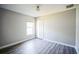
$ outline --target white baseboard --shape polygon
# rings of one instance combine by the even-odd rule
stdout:
[[[0,47],[0,49],[2,49],[15,45],[21,43],[25,41],[32,40],[30,39],[26,39],[16,42],[9,44],[5,45]],[[33,37],[32,39],[34,39]]]
[[[64,43],[55,41],[47,40],[47,41],[51,42],[55,42],[55,43],[63,45],[68,46],[75,48],[75,46]]]
[[[39,39],[51,42],[63,45],[75,48],[75,46],[64,43],[55,41],[50,40],[46,39],[37,38]]]

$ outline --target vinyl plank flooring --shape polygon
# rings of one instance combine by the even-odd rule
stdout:
[[[48,48],[47,53],[48,54],[50,54],[50,50],[52,50],[52,48],[57,44],[50,44],[52,45]]]
[[[55,51],[52,53],[56,54],[59,54],[60,52],[60,51],[61,45],[57,44],[55,48]],[[62,52],[64,50],[62,49],[61,49]],[[62,45],[62,47],[63,47],[63,46]]]
[[[76,50],[75,49],[75,48],[67,46],[66,46],[59,44],[50,42],[43,40],[38,39],[35,39],[31,40],[18,44],[4,49],[0,50],[0,54],[77,54]]]
[[[75,49],[74,51],[74,48],[70,47],[68,49],[70,53],[70,54],[74,54],[77,53]]]
[[[49,48],[51,44],[48,43],[47,47],[45,46],[41,51],[42,54],[46,54],[46,53]]]
[[[64,49],[64,46],[62,45],[60,45],[58,52],[58,54],[62,54]]]
[[[53,49],[52,49],[50,53],[53,54],[58,54],[59,47],[58,44],[56,44]]]
[[[55,54],[53,53],[55,50],[56,44],[53,45],[55,46],[51,46],[51,51],[50,49],[48,54],[53,54],[51,53]]]

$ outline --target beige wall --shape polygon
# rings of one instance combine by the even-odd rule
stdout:
[[[1,30],[2,34],[0,36],[3,38],[1,39],[0,40],[0,47],[8,44],[17,42],[23,40],[27,39],[26,40],[33,38],[34,38],[34,34],[29,36],[26,35],[26,28],[25,23],[26,21],[30,21],[34,22],[34,18],[30,16],[27,16],[26,14],[26,16],[22,14],[11,11],[4,9],[0,9],[0,14],[1,18],[0,16],[1,26]]]
[[[67,44],[74,46],[75,46],[75,32],[76,28],[75,30],[76,26],[75,23],[76,25],[75,21],[76,22],[75,18],[76,20],[76,11],[77,10],[73,9],[71,10],[70,10],[62,12],[55,14],[53,14],[45,16],[39,17],[37,21],[37,36],[40,38],[47,40],[59,42]]]

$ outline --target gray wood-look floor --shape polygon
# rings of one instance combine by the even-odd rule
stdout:
[[[77,53],[75,49],[75,48],[67,46],[61,45],[62,44],[52,43],[44,40],[36,39],[32,39],[34,40],[30,40],[19,44],[14,46],[10,47],[0,50],[0,54],[76,54]]]

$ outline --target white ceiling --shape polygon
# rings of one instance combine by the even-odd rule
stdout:
[[[5,4],[1,6],[3,8],[17,12],[27,15],[35,17],[42,16],[54,13],[62,11],[67,10],[66,8],[67,4],[40,4],[40,11],[36,11],[36,5],[34,4]]]

